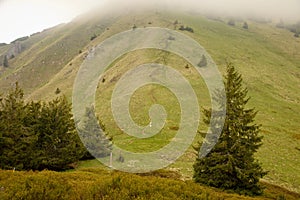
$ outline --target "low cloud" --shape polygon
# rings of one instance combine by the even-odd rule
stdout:
[[[186,10],[198,12],[205,14],[213,14],[215,15],[232,17],[257,18],[271,19],[289,21],[300,21],[300,0],[288,0],[284,1],[280,0],[216,0],[150,0],[152,1],[144,0],[111,0],[106,2],[109,6],[115,9],[127,9],[162,8]]]
[[[5,31],[0,31],[0,42],[9,42],[17,38],[36,32],[63,22],[68,22],[76,16],[97,8],[97,13],[101,12],[104,13],[110,12],[113,14],[120,12],[129,11],[134,9],[138,10],[149,9],[157,9],[180,10],[198,12],[204,14],[217,15],[222,17],[257,18],[267,20],[271,19],[277,21],[282,20],[286,22],[296,22],[300,21],[300,0],[225,0],[25,0],[0,0],[0,24],[4,27]]]

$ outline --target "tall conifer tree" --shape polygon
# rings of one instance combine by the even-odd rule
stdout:
[[[24,123],[27,114],[26,111],[26,106],[23,98],[24,94],[17,82],[15,88],[9,92],[6,96],[1,98],[0,103],[0,168],[5,169],[23,169],[31,163],[32,157],[32,145],[36,138],[33,133],[31,127],[26,126]]]
[[[112,147],[111,138],[107,137],[105,133],[105,127],[101,123],[99,127],[98,123],[99,121],[95,115],[94,108],[93,106],[86,108],[84,119],[82,120],[82,124],[80,129],[79,127],[79,133],[85,145],[90,153],[96,158],[101,158],[109,156],[112,151]]]
[[[65,97],[60,97],[50,102],[45,103],[39,102],[33,102],[25,103],[22,90],[16,83],[16,87],[5,96],[0,98],[0,169],[31,170],[40,170],[47,169],[61,171],[72,167],[69,165],[78,161],[83,155],[86,150],[82,144],[77,134],[72,114],[71,106]]]
[[[254,119],[257,113],[254,109],[247,108],[247,104],[249,100],[247,96],[248,90],[242,86],[242,76],[237,72],[232,64],[227,64],[227,73],[225,77],[226,105],[226,116],[225,123],[218,141],[211,151],[209,152],[207,156],[202,158],[198,157],[194,165],[194,180],[199,183],[227,190],[232,190],[238,193],[250,195],[257,195],[262,193],[262,188],[259,184],[259,179],[263,177],[266,173],[254,157],[255,153],[262,144],[262,137],[259,136],[260,126],[254,123]],[[204,123],[209,124],[211,113],[211,109],[204,109],[204,114],[205,116]],[[223,96],[219,94],[218,96]]]
[[[65,96],[60,97],[55,99],[50,102],[42,104],[41,108],[40,117],[35,127],[36,133],[38,137],[36,147],[36,151],[40,151],[40,154],[36,156],[38,161],[38,170],[46,169],[45,168],[58,171],[70,168],[68,165],[79,160],[84,154],[85,150],[78,136],[73,119],[71,104],[67,100]]]

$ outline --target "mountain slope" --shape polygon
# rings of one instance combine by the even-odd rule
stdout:
[[[226,19],[218,20],[209,19],[194,13],[178,13],[162,11],[151,12],[129,13],[121,15],[103,14],[98,17],[85,17],[79,18],[68,24],[61,25],[37,34],[20,43],[25,47],[23,52],[9,61],[10,65],[9,69],[1,69],[0,84],[1,91],[6,91],[16,80],[25,89],[28,99],[50,99],[54,97],[56,88],[60,89],[71,98],[73,84],[77,71],[90,49],[114,34],[131,29],[134,24],[138,27],[161,27],[175,29],[174,22],[178,20],[177,30],[180,24],[194,28],[194,33],[183,32],[199,42],[207,51],[219,67],[220,71],[224,71],[226,60],[232,61],[242,75],[249,90],[249,94],[252,98],[250,104],[258,110],[257,123],[262,124],[263,145],[257,155],[263,166],[269,173],[266,179],[273,183],[279,184],[300,192],[300,150],[299,116],[300,110],[300,39],[292,36],[294,35],[286,30],[276,28],[274,24],[248,21],[249,31],[242,28],[243,21],[237,21],[235,26],[228,26]],[[112,64],[110,69],[105,74],[107,81],[117,77],[114,81],[100,84],[97,96],[97,112],[107,127],[107,131],[113,136],[117,143],[132,150],[139,151],[145,147],[152,147],[154,143],[158,144],[157,148],[165,144],[165,139],[169,139],[174,134],[174,130],[164,129],[168,138],[163,138],[161,134],[152,140],[142,143],[138,143],[141,147],[130,146],[131,139],[123,134],[112,121],[109,98],[115,84],[123,72],[138,64],[149,62],[157,62],[174,66],[189,79],[200,98],[202,93],[206,93],[200,101],[200,105],[209,106],[209,100],[205,86],[199,77],[194,77],[194,72],[185,70],[186,63],[173,55],[166,55],[162,52],[148,51],[137,51],[124,56]],[[145,100],[145,96],[160,88],[149,87],[137,93],[132,102],[131,108],[133,112],[141,113],[132,116],[141,124],[148,124],[147,108],[155,101],[147,101],[143,104],[145,109],[139,110],[138,104]],[[191,148],[171,167],[178,169],[188,177],[192,174],[192,164],[195,158]],[[170,100],[159,92],[154,97],[164,105]],[[10,47],[8,45],[0,47],[0,54],[4,55]],[[178,120],[174,118],[167,126],[172,127],[178,126]],[[172,107],[166,107],[166,111],[171,111]],[[180,110],[176,110],[172,115],[176,115]],[[175,99],[171,98],[171,101],[176,103]],[[199,128],[205,131],[205,126]]]

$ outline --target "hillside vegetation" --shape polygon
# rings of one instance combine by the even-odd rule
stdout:
[[[261,197],[254,198],[241,196],[236,194],[225,193],[219,190],[202,186],[191,181],[184,182],[178,179],[180,176],[173,172],[168,172],[162,171],[151,174],[145,174],[143,176],[93,168],[86,168],[75,172],[61,173],[48,171],[38,172],[24,172],[0,171],[0,199],[4,200],[19,199],[26,199],[30,200],[43,199],[68,199],[72,200],[79,199],[102,199],[117,200],[122,199],[126,200],[139,199],[191,199],[205,199],[212,200],[225,199],[248,200],[255,199],[259,200],[276,199],[284,199],[295,200],[300,198],[298,194],[292,193],[272,185],[264,184],[267,188],[265,194]]]
[[[9,68],[1,67],[0,84],[1,92],[5,92],[17,81],[24,90],[28,99],[38,100],[42,99],[49,100],[54,98],[57,87],[70,98],[75,77],[79,67],[91,49],[98,44],[114,34],[131,29],[134,25],[139,28],[148,27],[161,27],[179,30],[180,26],[191,27],[193,31],[180,31],[199,42],[207,51],[219,67],[220,71],[224,72],[226,60],[232,61],[242,75],[251,97],[250,106],[258,109],[257,122],[262,124],[263,145],[257,153],[257,157],[265,170],[269,171],[265,181],[286,187],[295,191],[300,191],[300,138],[299,129],[300,95],[299,91],[300,81],[300,39],[293,37],[292,33],[287,30],[276,28],[275,24],[248,21],[248,29],[242,28],[244,21],[237,21],[234,26],[229,26],[226,19],[220,20],[209,19],[194,13],[176,13],[161,11],[150,13],[130,13],[122,15],[116,15],[104,13],[98,17],[81,17],[68,24],[61,25],[34,35],[23,41],[19,41],[23,47],[22,52],[9,60]],[[130,108],[134,120],[138,123],[144,125],[149,123],[148,112],[149,108],[154,102],[164,105],[168,115],[168,122],[164,128],[157,136],[144,140],[137,140],[121,132],[113,121],[109,100],[115,84],[126,71],[140,64],[151,62],[155,62],[168,65],[177,69],[189,80],[197,95],[201,106],[209,107],[209,96],[203,80],[196,74],[194,69],[184,60],[175,55],[160,51],[149,49],[129,53],[114,62],[104,76],[106,81],[100,82],[96,96],[96,111],[104,124],[109,135],[114,137],[114,142],[122,148],[137,152],[155,150],[165,145],[175,134],[178,124],[180,109],[175,97],[169,91],[157,86],[147,86],[139,89],[132,98]],[[186,180],[192,177],[192,165],[195,160],[195,155],[191,147],[178,161],[169,167],[178,171],[184,175]],[[3,56],[12,48],[14,44],[0,46],[0,55]],[[206,127],[201,123],[198,131],[205,131]],[[195,143],[201,138],[195,138]],[[63,174],[56,174],[60,176],[68,176]]]

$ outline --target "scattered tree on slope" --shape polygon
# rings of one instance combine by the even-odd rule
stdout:
[[[8,66],[9,68],[9,65],[7,55],[5,55],[3,59],[3,66],[7,68]]]
[[[99,120],[96,118],[93,105],[90,107],[86,108],[85,116],[83,120],[82,121],[83,125],[80,126],[83,127],[78,130],[82,140],[83,140],[85,145],[91,154],[96,158],[101,158],[109,156],[112,150],[112,144],[110,140],[110,138],[108,138],[104,132],[106,127],[102,126],[100,129],[100,127],[98,123]],[[89,153],[85,156],[89,158]]]
[[[262,138],[259,134],[260,126],[254,123],[254,119],[257,113],[254,109],[247,109],[246,106],[249,100],[247,96],[247,89],[242,87],[242,78],[240,74],[238,74],[232,64],[228,64],[227,69],[227,73],[225,77],[226,105],[226,120],[219,139],[217,143],[206,157],[196,159],[194,166],[194,180],[199,183],[227,190],[232,190],[239,193],[251,195],[257,195],[262,193],[262,189],[259,183],[259,179],[263,177],[266,173],[254,157],[254,154],[261,145]],[[204,113],[205,117],[204,122],[209,125],[211,110],[204,109]],[[200,148],[195,149],[200,150]]]

